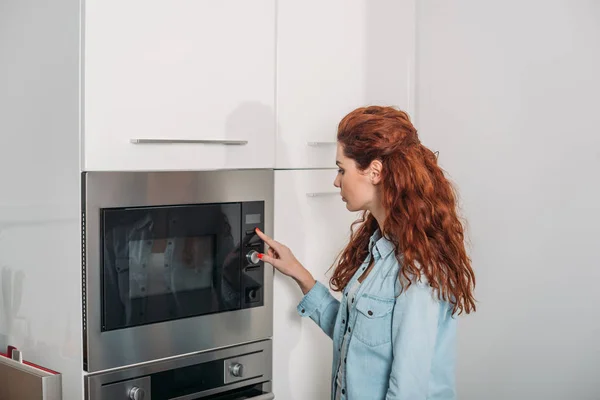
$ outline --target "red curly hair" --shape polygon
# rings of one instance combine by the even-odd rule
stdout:
[[[474,295],[475,277],[464,243],[464,230],[457,214],[456,196],[452,186],[437,163],[437,157],[432,151],[422,145],[407,113],[391,107],[370,106],[357,109],[345,116],[339,124],[337,139],[342,146],[345,156],[354,160],[359,170],[366,170],[374,159],[382,162],[382,201],[387,214],[381,233],[394,244],[396,257],[401,263],[399,277],[403,290],[424,275],[441,300],[449,302],[453,307],[452,314],[472,313],[476,310]],[[365,211],[361,219],[354,223],[350,242],[340,255],[330,281],[333,290],[340,291],[344,289],[351,278],[367,256],[369,239],[378,227],[378,223],[369,212]]]

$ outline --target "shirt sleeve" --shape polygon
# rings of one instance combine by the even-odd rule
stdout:
[[[436,346],[438,339],[438,332],[441,318],[448,313],[438,299],[434,297],[432,290],[428,284],[414,283],[397,297],[392,317],[392,329],[393,359],[386,400],[408,400],[453,399],[453,394],[449,397],[432,397],[432,387],[431,376],[435,369],[433,365]]]
[[[332,296],[328,288],[318,281],[313,287],[303,298],[297,307],[298,314],[303,317],[309,317],[332,339],[337,314],[340,306],[340,302]]]

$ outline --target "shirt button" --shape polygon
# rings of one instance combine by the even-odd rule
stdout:
[[[301,313],[305,313],[305,309],[303,309],[302,308]]]
[[[369,317],[370,316],[374,315],[373,314],[373,313],[370,309],[368,312]]]
[[[352,298],[351,302],[354,303],[354,298]]]
[[[345,394],[345,389],[342,389],[342,394],[346,395]]]
[[[349,334],[351,332],[351,328],[349,326],[348,330]]]
[[[347,358],[345,356],[344,361],[345,364],[347,362]]]
[[[345,320],[343,318],[342,323],[343,324],[345,324]]]

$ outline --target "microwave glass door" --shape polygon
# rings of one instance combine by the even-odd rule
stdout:
[[[241,275],[242,255],[240,249],[242,234],[242,205],[237,203],[101,209],[102,236],[102,331],[106,331],[239,309],[242,299]]]

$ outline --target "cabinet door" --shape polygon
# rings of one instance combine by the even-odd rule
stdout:
[[[84,170],[164,170],[242,168],[272,168],[274,163],[275,100],[275,0],[87,0],[85,6],[84,65]]]
[[[372,104],[396,106],[411,113],[413,108],[414,25],[414,0],[278,0],[278,71],[277,110],[278,125],[276,168],[315,168],[332,167],[334,162],[337,125],[344,115],[358,107]]]
[[[357,214],[349,212],[342,201],[338,190],[332,184],[336,174],[336,170],[296,170],[294,171],[275,171],[274,238],[288,246],[315,278],[327,286],[332,270],[329,270],[337,256],[347,243],[352,222],[357,219]],[[290,400],[328,399],[330,395],[330,387],[332,352],[332,342],[311,319],[299,317],[295,309],[303,295],[293,280],[276,272],[274,286],[274,325],[273,378],[274,392],[278,398]]]

